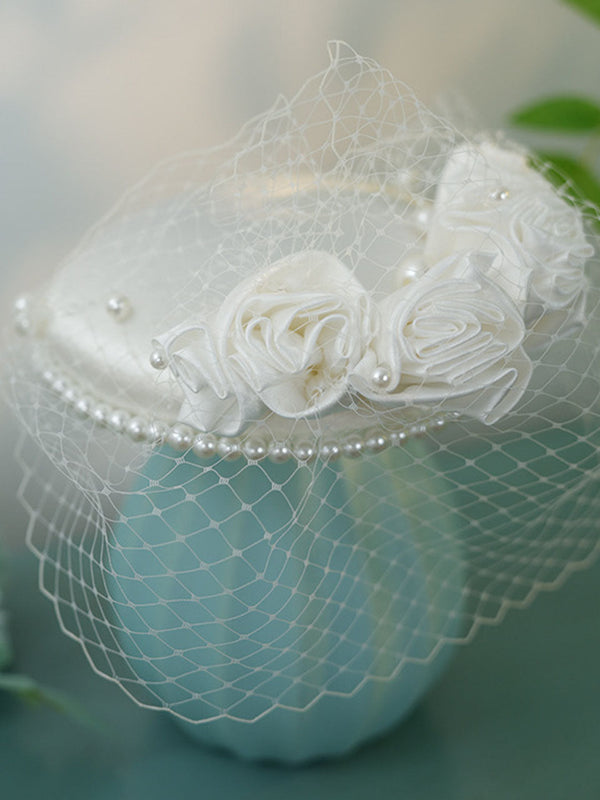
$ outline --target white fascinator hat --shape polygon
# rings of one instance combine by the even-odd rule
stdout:
[[[15,301],[16,338],[11,347],[10,395],[27,432],[19,455],[25,474],[21,496],[30,513],[29,543],[40,558],[40,587],[53,601],[63,630],[80,641],[93,667],[147,707],[170,711],[199,739],[226,746],[244,757],[299,761],[346,752],[401,719],[440,671],[454,643],[467,641],[481,624],[495,622],[591,559],[598,547],[600,408],[597,211],[576,204],[551,184],[529,153],[498,135],[459,131],[426,108],[381,66],[334,42],[328,69],[309,80],[292,100],[280,99],[224,146],[167,160],[130,191],[35,294]]]

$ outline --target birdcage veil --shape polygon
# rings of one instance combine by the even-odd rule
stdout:
[[[522,606],[592,558],[597,549],[599,418],[597,211],[576,205],[550,183],[526,151],[496,135],[462,133],[423,106],[410,90],[373,61],[335,42],[328,68],[308,81],[291,101],[281,98],[224,146],[167,160],[128,193],[35,296],[18,300],[15,313],[20,340],[11,344],[11,397],[27,431],[18,456],[25,473],[20,495],[30,513],[29,542],[40,558],[40,581],[66,632],[80,641],[92,665],[146,707],[165,708],[189,722],[256,721],[281,709],[304,712],[327,697],[353,697],[371,687],[393,686],[405,670],[430,664],[447,644],[467,640],[482,623],[497,622],[511,606]]]

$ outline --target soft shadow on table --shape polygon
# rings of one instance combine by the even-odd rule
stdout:
[[[203,796],[226,798],[252,798],[274,800],[282,798],[368,798],[373,791],[379,797],[390,798],[419,796],[420,787],[428,785],[433,797],[456,798],[461,797],[453,787],[452,766],[444,752],[444,743],[432,728],[424,712],[417,710],[402,728],[383,739],[342,760],[314,764],[303,768],[289,768],[273,765],[244,763],[233,759],[226,754],[208,750],[184,741],[166,741],[161,750],[129,766],[102,786],[92,796],[94,800],[108,800],[112,798],[145,798],[152,799],[193,796],[193,787],[202,787]]]
[[[600,688],[597,676],[600,663],[600,632],[596,619],[600,566],[574,576],[560,592],[541,596],[526,612],[512,612],[500,627],[483,629],[469,647],[459,648],[450,668],[427,698],[398,729],[345,759],[296,769],[240,762],[223,753],[199,747],[188,740],[167,715],[140,710],[117,687],[93,674],[78,645],[60,633],[50,604],[37,591],[35,558],[24,552],[14,554],[7,598],[12,614],[17,669],[71,695],[97,720],[102,730],[85,727],[46,708],[29,707],[6,697],[0,699],[0,796],[15,798],[43,797],[47,800],[138,800],[160,800],[196,798],[328,798],[394,798],[450,800],[502,800],[506,798],[556,800],[596,800],[600,795]]]

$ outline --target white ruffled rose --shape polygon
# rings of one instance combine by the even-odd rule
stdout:
[[[585,284],[583,266],[595,250],[586,240],[580,211],[562,199],[548,181],[530,166],[522,153],[504,149],[491,142],[483,142],[477,145],[467,144],[456,149],[449,157],[440,179],[430,220],[425,249],[425,261],[432,265],[452,253],[468,250],[490,253],[494,259],[487,273],[509,296],[523,313],[527,322],[536,321],[541,313],[550,314],[556,310],[577,307]],[[556,315],[555,328],[561,324],[565,313]],[[553,326],[547,318],[544,323],[548,329]]]
[[[432,268],[419,280],[396,291],[383,302],[380,313],[385,325],[374,346],[380,365],[388,371],[389,378],[386,389],[369,386],[366,373],[353,376],[357,387],[368,399],[387,405],[410,405],[433,404],[445,410],[458,410],[488,423],[495,422],[515,405],[523,394],[531,376],[532,364],[522,348],[525,329],[522,317],[512,301],[483,273],[490,259],[476,253],[452,256]]]
[[[232,290],[211,320],[193,325],[184,324],[156,338],[155,345],[161,349],[186,398],[180,417],[192,425],[226,435],[235,435],[269,410],[285,418],[301,418],[324,412],[339,401],[348,390],[348,376],[363,361],[375,358],[370,348],[376,319],[366,292],[350,271],[335,257],[322,251],[305,251],[281,259],[257,275],[245,279]]]
[[[263,417],[265,409],[259,398],[228,366],[216,330],[218,317],[214,316],[211,320],[194,324],[183,323],[155,338],[153,344],[163,358],[177,382],[185,398],[179,414],[180,420],[196,427],[201,431],[217,432],[227,436],[237,435],[251,420]]]
[[[375,320],[368,295],[349,269],[334,256],[323,251],[305,251],[281,259],[265,271],[242,282],[233,290],[223,304],[220,332],[223,350],[230,368],[248,384],[268,409],[285,418],[301,418],[325,411],[337,403],[348,390],[348,376],[369,354],[374,331]]]

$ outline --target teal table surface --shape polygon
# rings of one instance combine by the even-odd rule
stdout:
[[[448,671],[411,716],[395,731],[344,760],[295,769],[239,762],[223,753],[205,749],[189,741],[165,714],[141,710],[116,686],[93,674],[79,646],[60,633],[50,604],[37,590],[35,558],[24,551],[12,554],[6,600],[10,610],[17,671],[27,673],[47,685],[68,692],[97,722],[97,727],[85,727],[49,709],[27,705],[0,694],[0,799],[101,800],[162,800],[194,798],[260,798],[264,800],[304,798],[434,798],[442,800],[490,800],[494,799],[595,800],[600,797],[600,625],[598,621],[600,565],[573,575],[559,592],[541,595],[526,611],[511,611],[500,626],[481,629],[470,646],[459,649]]]

